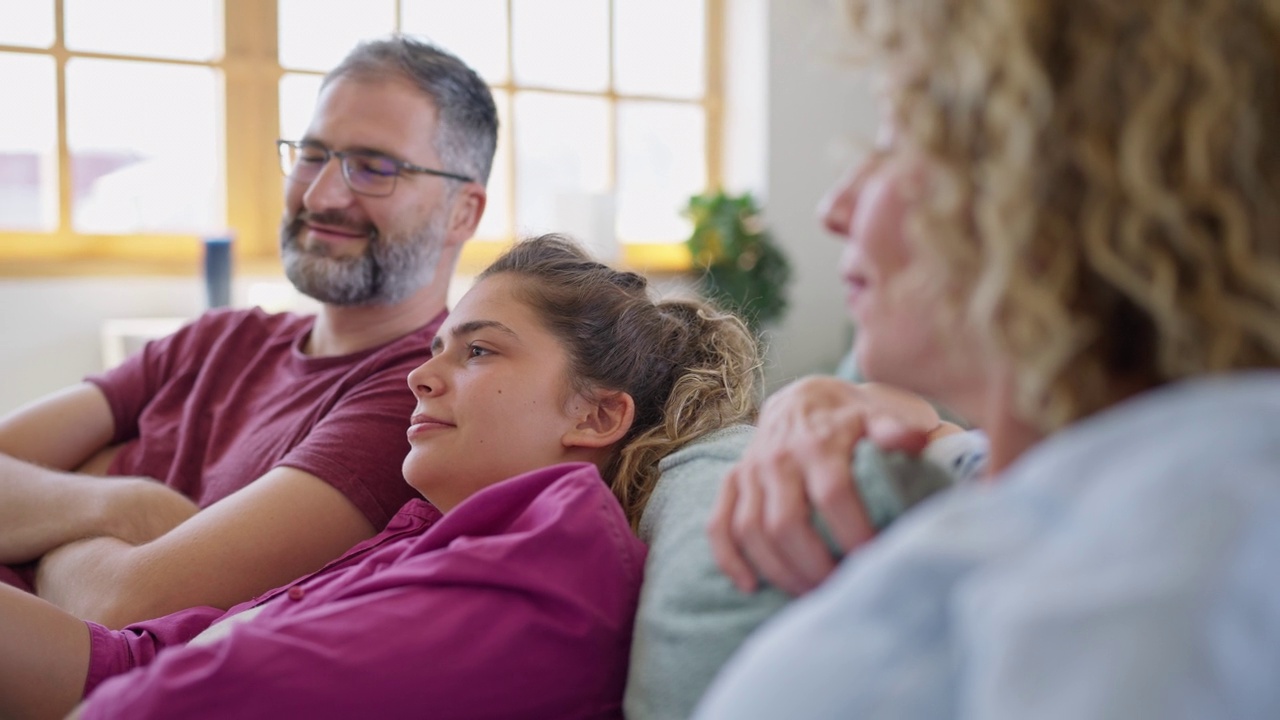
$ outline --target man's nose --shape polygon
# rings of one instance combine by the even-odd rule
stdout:
[[[303,197],[305,207],[312,213],[334,208],[346,207],[351,203],[353,195],[343,175],[342,162],[336,157],[332,157],[324,166],[310,183]]]

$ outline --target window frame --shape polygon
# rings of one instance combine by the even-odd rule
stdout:
[[[0,277],[100,275],[189,275],[199,264],[204,245],[197,234],[93,234],[73,231],[71,165],[67,141],[66,66],[71,58],[123,60],[214,68],[222,74],[224,95],[226,227],[235,233],[235,259],[238,272],[279,274],[278,227],[283,205],[283,180],[279,171],[275,141],[279,135],[279,84],[285,74],[319,75],[323,74],[283,67],[278,58],[278,3],[273,0],[223,0],[224,54],[214,61],[196,61],[70,50],[65,45],[64,0],[54,0],[55,41],[48,49],[0,45],[0,52],[31,54],[54,58],[57,106],[58,226],[51,232],[0,230]],[[616,92],[614,85],[614,0],[608,0],[610,69],[608,87],[602,93],[567,90],[516,83],[513,63],[512,0],[507,0],[508,77],[504,82],[489,84],[512,104],[519,91],[603,98],[609,105],[609,187],[617,187],[617,108],[620,101],[655,101],[702,106],[705,116],[705,162],[708,188],[720,186],[722,174],[724,0],[705,0],[706,23],[704,95],[690,100]],[[622,243],[620,264],[639,271],[678,272],[691,268],[691,258],[682,243]],[[469,240],[464,249],[459,270],[465,273],[481,270],[514,241],[513,236],[497,240]],[[508,146],[506,155],[494,159],[506,163],[508,233],[515,220],[517,196],[514,147]],[[401,0],[394,0],[397,29],[402,19]],[[515,138],[510,128],[503,129],[507,139]],[[508,124],[519,121],[508,111]]]

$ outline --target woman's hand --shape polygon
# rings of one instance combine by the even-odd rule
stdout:
[[[856,444],[865,437],[885,449],[918,453],[927,442],[929,433],[942,425],[936,411],[928,402],[907,392],[876,384],[855,384],[829,377],[813,377],[799,380],[770,397],[762,408],[757,433],[742,460],[727,474],[707,529],[716,561],[738,588],[747,593],[755,589],[757,574],[794,596],[815,588],[835,567],[835,560],[810,522],[815,509],[846,552],[871,539],[873,531],[853,482],[852,465]]]

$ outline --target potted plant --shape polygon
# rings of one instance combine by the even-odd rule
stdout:
[[[760,210],[750,193],[732,196],[721,191],[691,196],[684,214],[693,221],[693,231],[686,244],[692,256],[695,270],[701,273],[698,281],[700,292],[724,308],[737,314],[758,334],[761,327],[782,317],[787,307],[786,290],[792,272],[787,258],[774,243],[763,223]]]

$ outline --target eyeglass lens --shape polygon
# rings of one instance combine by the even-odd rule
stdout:
[[[350,189],[358,193],[381,195],[389,194],[393,190],[399,171],[397,163],[389,157],[370,153],[336,153],[318,148],[305,146],[297,147],[287,144],[280,144],[282,169],[288,177],[300,182],[310,182],[315,180],[331,155],[336,155],[342,164],[343,176]]]

